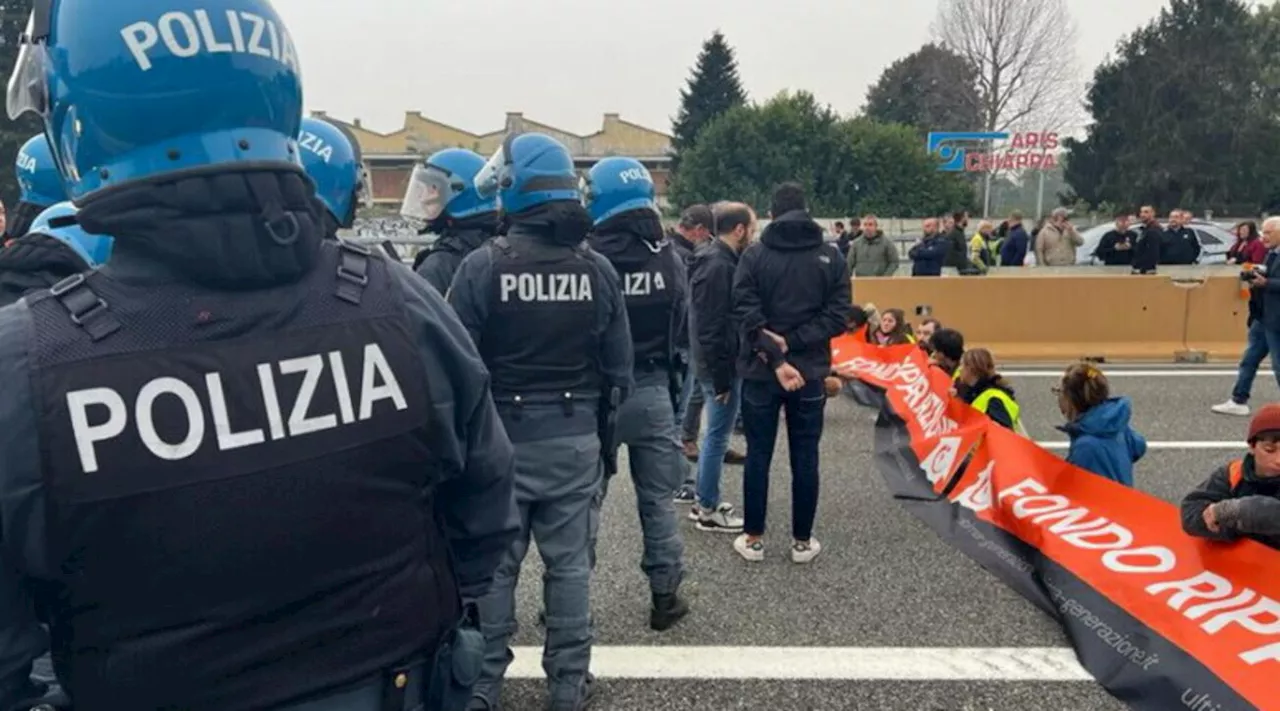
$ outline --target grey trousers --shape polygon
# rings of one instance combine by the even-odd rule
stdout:
[[[516,497],[523,529],[496,572],[490,592],[479,601],[481,628],[486,641],[485,663],[474,693],[495,705],[500,695],[503,675],[513,659],[508,642],[517,629],[515,618],[515,587],[532,536],[544,563],[543,598],[546,620],[546,637],[543,660],[552,702],[571,703],[579,695],[588,670],[593,636],[590,618],[589,592],[594,505],[601,487],[600,442],[595,433],[514,443]]]
[[[629,468],[636,495],[637,507],[643,538],[642,570],[649,580],[651,593],[668,594],[677,590],[683,577],[683,546],[671,493],[680,486],[688,466],[676,442],[674,417],[668,391],[664,386],[640,386],[621,406],[617,419],[617,435],[619,442],[627,447]],[[592,529],[593,567],[594,563],[595,540],[598,534],[600,510],[608,488],[608,479],[602,482],[596,504]]]

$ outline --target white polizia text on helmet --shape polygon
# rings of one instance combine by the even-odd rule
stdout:
[[[300,132],[299,142],[301,147],[309,151],[320,158],[326,163],[330,162],[333,156],[333,146],[315,134],[304,130]]]
[[[172,11],[165,13],[155,22],[139,21],[121,29],[120,34],[142,72],[149,71],[153,65],[150,52],[161,45],[174,57],[191,58],[201,54],[232,53],[248,54],[276,60],[297,72],[299,68],[295,47],[287,29],[271,20],[250,12],[231,10],[211,14],[208,10],[198,9],[190,12]]]

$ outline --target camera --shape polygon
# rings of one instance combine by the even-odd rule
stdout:
[[[1241,281],[1245,281],[1247,282],[1259,277],[1264,277],[1268,274],[1265,265],[1250,265],[1247,269],[1242,270],[1239,277]]]

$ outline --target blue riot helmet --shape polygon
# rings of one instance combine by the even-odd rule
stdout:
[[[72,200],[78,201],[96,191],[160,175],[170,175],[227,163],[298,163],[297,141],[302,113],[301,75],[293,39],[268,0],[207,0],[194,9],[192,3],[157,0],[106,2],[99,0],[35,0],[8,87],[6,107],[11,120],[31,111],[43,118],[53,157]]]
[[[358,143],[350,132],[340,125],[318,118],[307,117],[302,119],[302,127],[299,137],[299,152],[304,169],[315,184],[317,196],[325,205],[339,227],[348,228],[353,224],[357,207],[368,206],[370,185]]]
[[[60,202],[46,209],[35,219],[28,234],[42,234],[53,238],[65,244],[78,254],[93,269],[105,263],[109,258],[113,247],[114,239],[108,236],[87,234],[76,221],[77,208],[70,202]]]
[[[400,212],[402,216],[431,223],[444,215],[460,220],[478,215],[497,212],[497,195],[481,196],[474,181],[485,165],[485,158],[469,150],[453,148],[437,151],[413,169]]]
[[[582,180],[583,201],[596,226],[617,215],[637,209],[648,209],[657,213],[656,190],[651,174],[638,160],[624,157],[610,157],[597,162]]]
[[[581,201],[579,182],[571,154],[561,143],[543,133],[508,134],[500,148],[489,160],[473,181],[480,196],[487,199],[497,196],[502,210],[509,215],[517,214],[542,204],[557,201]]]
[[[15,166],[21,201],[43,207],[47,207],[66,200],[66,193],[61,176],[53,159],[47,138],[42,134],[29,139],[22,147],[18,153]]]

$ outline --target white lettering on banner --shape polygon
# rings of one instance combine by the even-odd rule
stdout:
[[[996,461],[992,460],[976,476],[976,481],[960,493],[956,501],[961,506],[976,512],[988,510],[991,506],[992,494],[992,477]]]
[[[928,456],[920,463],[920,467],[925,474],[927,479],[931,484],[935,484],[946,476],[953,470],[958,458],[961,441],[960,437],[941,437],[938,442]]]
[[[633,167],[619,173],[619,177],[625,185],[635,181],[653,182],[650,173],[646,168],[642,167],[635,168]]]
[[[37,162],[35,158],[25,153],[20,151],[17,157],[16,164],[18,169],[27,172],[32,173],[36,171],[37,167]]]
[[[947,400],[932,391],[927,373],[917,366],[908,355],[900,363],[894,364],[857,357],[837,365],[842,368],[851,368],[858,371],[859,377],[875,384],[888,384],[903,393],[907,406],[926,438],[938,436],[956,430],[957,424],[946,416]]]
[[[322,159],[325,163],[329,163],[333,156],[333,147],[317,135],[307,131],[303,130],[300,134],[299,142],[302,148],[306,149]]]
[[[1064,520],[1046,529],[1074,548],[1103,551],[1100,562],[1110,571],[1125,575],[1166,573],[1177,567],[1176,553],[1164,546],[1134,546],[1135,536],[1128,528],[1100,516],[1087,524],[1079,522],[1091,514],[1086,508],[1075,506],[1064,496],[1049,494],[1047,488],[1037,480],[1027,478],[1000,491],[996,500],[1014,499],[1009,509],[1015,517],[1041,524],[1060,516]],[[1233,596],[1234,586],[1228,579],[1211,572],[1205,571],[1189,579],[1148,584],[1144,590],[1153,597],[1172,592],[1166,604],[1191,621],[1210,615],[1200,626],[1206,633],[1216,634],[1233,623],[1257,635],[1280,636],[1280,603],[1246,588]],[[1264,661],[1280,661],[1280,643],[1270,643],[1262,647],[1238,654],[1239,658],[1251,665]],[[1214,601],[1182,609],[1192,599]]]
[[[144,21],[136,22],[121,29],[120,34],[140,70],[146,72],[153,67],[152,51],[162,44],[169,54],[178,58],[191,58],[203,54],[235,53],[246,54],[272,59],[297,71],[299,67],[294,43],[286,28],[278,25],[275,21],[250,12],[230,10],[212,15],[206,9],[194,9],[190,13],[176,10],[163,13],[155,23]]]
[[[588,274],[555,274],[523,273],[517,274],[505,273],[500,275],[500,300],[504,303],[511,302],[513,295],[516,300],[524,302],[577,302],[593,300],[591,283]]]
[[[632,272],[623,274],[623,290],[624,296],[644,296],[649,295],[656,291],[666,291],[666,286],[662,272]]]
[[[358,415],[350,392],[348,375],[340,352],[327,353],[331,376],[327,385],[336,389],[339,413],[309,414],[315,393],[326,370],[326,360],[320,353],[256,366],[270,436],[273,441],[332,429],[344,425],[371,419],[375,402],[390,400],[398,412],[407,409],[407,402],[394,372],[378,344],[372,343],[364,346]],[[172,377],[158,377],[146,383],[135,397],[134,416],[140,440],[152,454],[161,459],[176,461],[188,458],[201,448],[206,438],[206,420],[200,394],[187,383]],[[69,392],[66,397],[73,433],[83,472],[89,474],[99,470],[95,444],[119,437],[128,427],[128,409],[122,395],[111,388],[92,388]],[[205,374],[205,390],[213,420],[217,450],[224,451],[262,444],[267,439],[262,427],[236,432],[231,422],[221,373]],[[186,413],[187,430],[180,442],[166,442],[156,431],[154,416],[155,402],[165,396],[178,398]],[[286,429],[275,377],[276,370],[282,375],[303,374],[303,379],[291,407]],[[90,424],[88,411],[95,406],[106,408],[106,419],[98,424]]]

